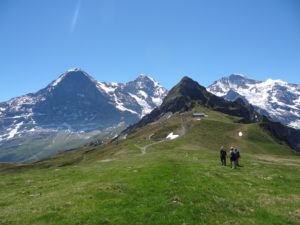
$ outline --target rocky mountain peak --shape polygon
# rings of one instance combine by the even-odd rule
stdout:
[[[83,70],[78,68],[73,68],[75,69],[70,69],[65,72],[58,77],[57,79],[52,82],[51,82],[49,86],[52,87],[60,86],[64,84],[68,84],[72,83],[73,84],[78,83],[82,84],[84,82],[86,83],[91,82],[95,83],[96,81],[89,75],[84,71]]]
[[[202,86],[197,83],[197,82],[186,76],[184,77],[183,77],[179,83],[170,90],[166,98],[166,101],[170,101],[172,99],[179,98],[183,98],[187,100],[187,101],[195,99],[202,99],[204,100],[207,93],[206,89]]]
[[[229,86],[232,85],[239,85],[244,87],[248,84],[252,84],[260,82],[261,81],[256,81],[252,79],[250,79],[244,75],[242,74],[231,74],[228,78],[226,77],[225,76],[224,80],[227,80]]]
[[[144,74],[140,74],[135,80],[141,80],[150,79],[150,77]],[[152,79],[152,78],[151,77],[151,79]]]
[[[229,78],[234,79],[234,78],[241,79],[242,78],[247,79],[245,75],[241,74],[231,74],[229,77]]]
[[[161,87],[161,85],[151,77],[147,75],[143,74],[140,74],[136,79],[132,81],[127,83],[127,85],[137,86],[135,87],[138,88],[146,88],[147,90],[147,87],[151,87],[152,88],[157,87]]]
[[[188,76],[184,76],[178,84],[178,86],[182,89],[197,88],[202,87],[201,85],[189,77]]]

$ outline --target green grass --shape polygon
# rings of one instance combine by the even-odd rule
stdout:
[[[243,154],[241,162],[242,167],[236,170],[220,166],[217,152],[176,149],[170,150],[156,150],[150,148],[146,154],[142,155],[137,151],[128,155],[120,155],[107,162],[95,161],[93,163],[87,162],[72,166],[52,168],[37,170],[29,170],[22,173],[10,173],[1,176],[0,189],[0,224],[127,224],[299,224],[300,220],[299,159],[291,156],[280,157],[276,156]]]
[[[259,224],[264,225],[285,224],[300,224],[300,158],[285,146],[277,143],[256,124],[245,124],[235,123],[236,118],[209,111],[205,111],[210,116],[199,121],[191,118],[191,112],[183,115],[177,114],[166,121],[151,124],[146,128],[142,128],[125,140],[105,146],[83,148],[77,151],[66,152],[33,164],[21,164],[17,166],[10,164],[2,164],[0,168],[0,225],[26,224],[91,225],[98,224],[139,225],[156,224],[160,225],[219,224]],[[239,147],[241,151],[241,167],[233,169],[219,165],[219,149],[222,144],[227,149],[232,145]],[[149,148],[145,154],[141,154],[139,148],[155,141],[154,135],[158,136],[175,131],[184,125],[188,130],[184,136],[174,140],[160,143]],[[238,131],[243,131],[245,135],[241,138],[237,136]]]

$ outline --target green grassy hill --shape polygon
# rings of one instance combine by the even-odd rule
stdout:
[[[237,123],[242,118],[231,116],[202,107],[197,107],[190,111],[182,113],[168,114],[145,127],[138,128],[125,139],[104,146],[87,147],[74,151],[65,152],[35,163],[27,164],[1,164],[0,169],[0,224],[31,224],[59,224],[63,225],[96,224],[140,225],[155,224],[167,225],[224,224],[283,224],[300,224],[300,158],[289,147],[274,140],[272,136],[257,123],[245,124]],[[223,145],[227,150],[231,146],[239,147],[241,154],[241,166],[237,169],[221,166],[219,159],[219,148]],[[199,120],[192,118],[192,112],[204,112],[209,116]],[[182,135],[178,139],[164,141],[164,138],[171,132]],[[245,135],[238,137],[240,131]],[[148,145],[144,152],[140,150]]]

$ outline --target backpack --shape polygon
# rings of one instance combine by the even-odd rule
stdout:
[[[230,158],[231,160],[235,160],[236,159],[236,155],[234,151],[230,151]]]

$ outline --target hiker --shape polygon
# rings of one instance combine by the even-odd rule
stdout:
[[[235,151],[233,147],[231,147],[230,150],[230,168],[232,168],[232,163],[234,163],[234,168],[236,168],[236,155]]]
[[[225,151],[223,145],[220,150],[220,157],[222,165],[222,166],[226,166],[226,156],[227,154],[226,149]]]
[[[236,161],[236,165],[239,166],[240,166],[239,163],[240,153],[236,147],[235,149]]]

